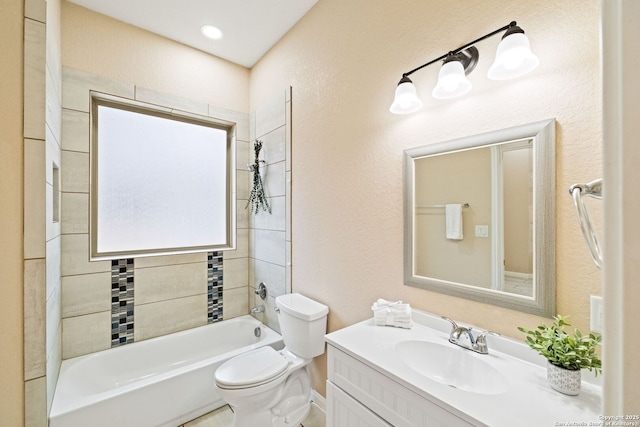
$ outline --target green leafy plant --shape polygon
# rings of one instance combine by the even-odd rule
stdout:
[[[263,145],[263,141],[256,140],[254,144],[255,160],[251,169],[253,172],[253,183],[251,192],[245,209],[250,207],[250,211],[256,215],[261,210],[271,213],[271,209],[266,196],[260,172],[260,163],[264,161],[259,160],[259,155]]]
[[[574,334],[569,334],[564,330],[564,326],[571,326],[566,320],[566,316],[557,315],[554,322],[550,327],[544,324],[538,326],[536,330],[531,330],[521,327],[517,329],[526,334],[526,341],[529,346],[540,353],[552,364],[570,370],[588,369],[590,371],[595,371],[596,376],[602,373],[602,364],[596,352],[597,347],[601,341],[601,336],[592,334],[584,335],[576,328]]]

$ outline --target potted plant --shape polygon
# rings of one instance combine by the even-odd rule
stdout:
[[[526,342],[533,349],[537,351],[548,360],[547,369],[547,377],[552,388],[564,394],[575,395],[579,394],[581,383],[581,369],[587,369],[595,372],[596,376],[602,373],[602,364],[596,352],[597,347],[601,341],[601,336],[592,334],[584,335],[577,329],[571,335],[564,330],[564,326],[571,326],[566,320],[566,316],[557,315],[554,322],[550,327],[544,324],[538,326],[536,330],[531,330],[521,327],[517,328],[526,334]]]

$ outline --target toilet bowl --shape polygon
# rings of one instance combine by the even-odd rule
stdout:
[[[221,397],[234,409],[234,427],[275,427],[296,426],[306,417],[310,409],[310,381],[307,366],[313,358],[324,353],[324,339],[328,307],[300,294],[288,294],[276,298],[276,303],[282,336],[286,347],[278,352],[271,347],[262,347],[239,355],[222,364],[215,372],[215,382]]]

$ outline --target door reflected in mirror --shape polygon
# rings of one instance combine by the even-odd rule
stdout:
[[[555,176],[554,155],[554,121],[550,120],[446,142],[405,150],[405,284],[491,303],[537,314],[552,315],[555,300],[554,203]],[[450,233],[456,226],[460,234]]]

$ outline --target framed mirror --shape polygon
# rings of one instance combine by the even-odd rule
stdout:
[[[410,149],[404,151],[404,280],[407,285],[548,317],[555,315],[555,119],[551,119]]]

